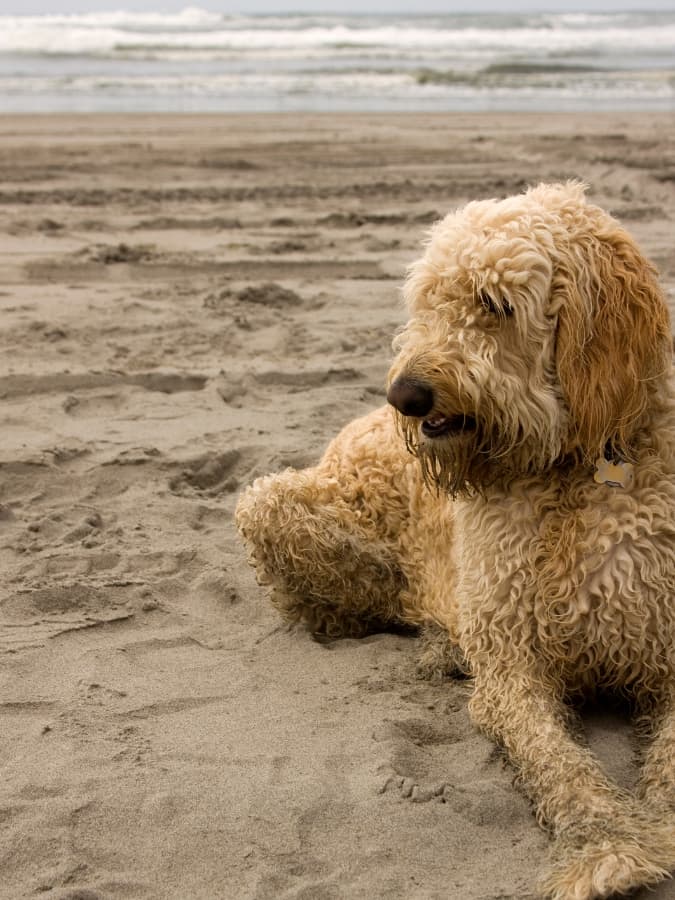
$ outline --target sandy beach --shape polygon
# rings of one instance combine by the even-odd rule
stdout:
[[[508,195],[542,180],[583,179],[593,199],[623,221],[659,268],[672,305],[675,294],[675,119],[646,113],[593,115],[4,116],[0,121],[0,569],[0,760],[0,898],[217,900],[537,900],[536,877],[546,863],[548,844],[498,751],[468,722],[466,681],[431,684],[415,677],[416,636],[389,634],[323,644],[283,625],[255,581],[232,523],[239,490],[256,476],[288,466],[310,466],[342,424],[382,403],[392,335],[405,319],[399,286],[429,224],[472,198]],[[635,776],[635,745],[622,711],[595,708],[585,716],[588,739],[609,773],[628,788]],[[669,881],[635,900],[675,898],[675,884]]]

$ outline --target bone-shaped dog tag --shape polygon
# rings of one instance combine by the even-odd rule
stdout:
[[[626,462],[612,463],[603,457],[599,457],[595,462],[596,468],[594,475],[594,481],[601,484],[604,483],[614,487],[621,487],[628,490],[633,484],[634,480],[634,466]]]

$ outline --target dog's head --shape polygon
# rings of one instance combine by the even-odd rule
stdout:
[[[419,456],[426,478],[452,493],[481,488],[502,476],[542,471],[568,456],[591,461],[607,452],[630,460],[636,434],[646,424],[652,399],[671,366],[671,336],[668,312],[654,270],[616,220],[585,200],[583,186],[573,183],[562,185],[541,185],[517,197],[471,203],[437,223],[431,230],[424,255],[410,268],[404,291],[412,317],[393,345],[398,354],[389,373],[388,401],[395,407],[408,447]]]

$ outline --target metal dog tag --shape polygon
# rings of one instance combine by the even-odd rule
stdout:
[[[594,475],[595,482],[608,484],[613,487],[620,487],[628,490],[633,484],[634,480],[634,466],[630,463],[625,462],[613,463],[603,457],[599,457],[595,462],[596,468]]]

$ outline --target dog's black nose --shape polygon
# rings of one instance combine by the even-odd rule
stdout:
[[[427,384],[402,376],[393,381],[387,393],[387,401],[404,415],[423,419],[432,409],[434,404],[434,397],[432,389]]]

